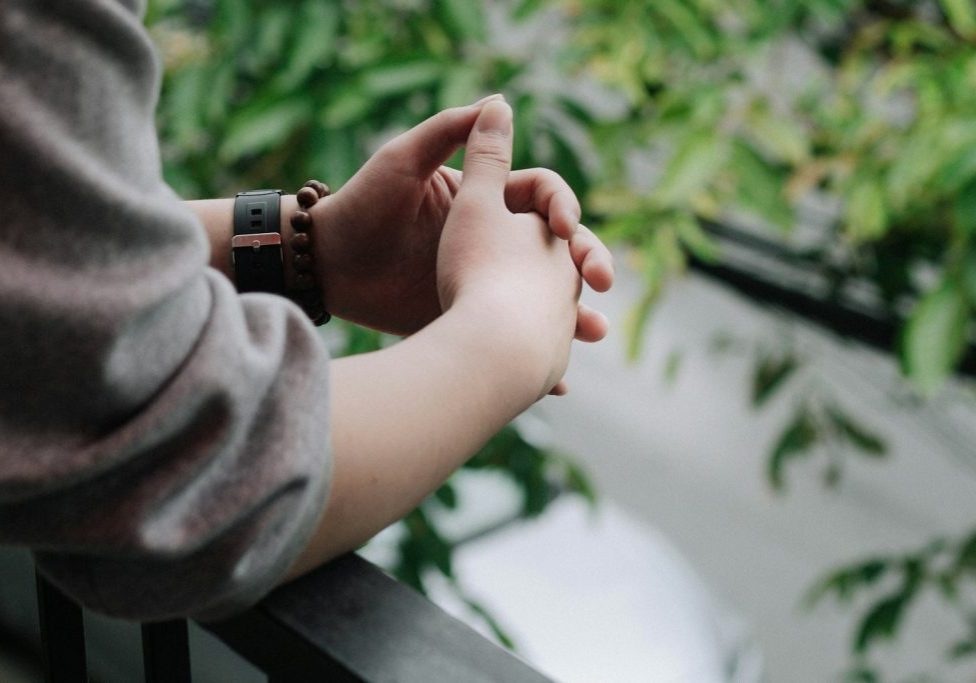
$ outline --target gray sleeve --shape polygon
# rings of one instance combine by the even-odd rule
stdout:
[[[216,618],[255,602],[276,583],[307,542],[324,507],[330,474],[327,414],[327,353],[314,328],[290,301],[270,295],[238,295],[226,278],[208,267],[208,244],[203,228],[162,181],[154,120],[160,68],[141,21],[143,0],[1,0],[0,5],[0,543],[31,547],[44,574],[91,608],[126,618],[155,619],[177,615]]]

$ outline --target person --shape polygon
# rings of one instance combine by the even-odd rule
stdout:
[[[609,251],[580,223],[579,203],[563,179],[543,169],[511,172],[512,110],[499,96],[440,113],[382,147],[344,187],[310,207],[317,284],[330,313],[407,337],[387,350],[331,361],[315,329],[299,308],[281,295],[236,292],[230,258],[233,199],[183,203],[163,182],[153,116],[160,78],[157,60],[142,22],[143,0],[5,0],[0,8],[0,474],[0,543],[28,547],[45,577],[94,610],[130,619],[219,618],[252,604],[276,585],[356,547],[415,506],[507,422],[546,393],[562,394],[571,340],[597,341],[607,333],[604,316],[577,303],[582,278],[599,291],[609,289],[614,275]],[[281,231],[287,245],[296,199],[282,199]],[[463,173],[441,166],[460,145],[467,145]]]

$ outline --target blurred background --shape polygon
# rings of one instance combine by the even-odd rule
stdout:
[[[167,178],[185,198],[228,196],[251,186],[295,188],[312,176],[339,188],[381,143],[439,110],[502,91],[516,112],[516,167],[552,167],[570,182],[582,200],[585,220],[616,252],[619,281],[612,294],[583,297],[610,314],[613,332],[605,343],[575,349],[568,398],[545,400],[497,437],[437,494],[363,550],[365,555],[561,681],[971,681],[976,679],[976,406],[973,322],[976,305],[976,5],[970,0],[278,0],[150,0],[147,20],[167,70],[158,114]],[[325,334],[336,353],[356,353],[396,342],[364,330],[333,325]]]

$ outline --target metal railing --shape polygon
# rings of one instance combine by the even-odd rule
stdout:
[[[891,316],[890,306],[882,305],[871,284],[845,273],[831,272],[816,258],[794,250],[773,239],[730,225],[704,221],[701,226],[723,248],[718,262],[708,262],[694,257],[689,264],[696,272],[738,292],[751,301],[780,308],[795,316],[847,339],[854,340],[887,353],[894,353],[898,345],[897,341],[905,319]],[[976,344],[970,342],[958,368],[959,374],[976,377]]]
[[[344,681],[434,683],[439,681],[541,683],[550,680],[508,651],[500,648],[414,591],[356,555],[347,555],[277,590],[252,609],[224,622],[199,624],[268,675],[269,683],[320,681]],[[45,680],[51,683],[77,683],[87,681],[83,609],[37,574],[38,604]],[[182,683],[191,681],[191,657],[186,620],[141,625],[143,659],[146,683]]]

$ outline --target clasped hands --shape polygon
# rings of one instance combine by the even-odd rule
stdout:
[[[558,174],[545,169],[511,170],[512,140],[512,111],[499,95],[468,106],[444,110],[384,145],[339,192],[312,207],[315,252],[327,309],[339,317],[380,330],[403,335],[413,333],[437,318],[461,296],[481,297],[489,310],[519,309],[501,322],[529,329],[512,331],[544,337],[543,342],[558,347],[548,383],[550,393],[564,393],[563,375],[570,340],[598,341],[608,333],[604,315],[578,303],[581,279],[598,292],[610,289],[614,278],[611,254],[593,233],[580,224],[580,206],[574,192]],[[466,147],[464,172],[442,166],[460,146]]]

